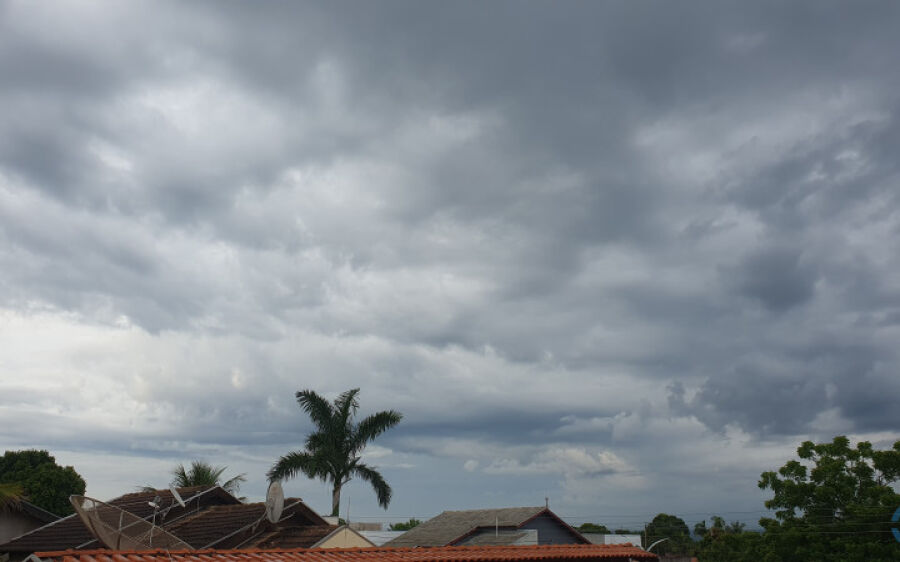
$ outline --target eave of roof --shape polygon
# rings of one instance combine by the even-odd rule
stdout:
[[[24,512],[45,523],[50,523],[60,519],[60,516],[46,510],[27,501],[19,501],[19,508]]]
[[[254,550],[211,550],[174,552],[158,551],[111,551],[105,550],[48,552],[35,554],[31,562],[557,562],[619,559],[649,561],[659,560],[656,555],[630,545],[589,545],[492,546],[475,546],[403,548],[280,549]]]

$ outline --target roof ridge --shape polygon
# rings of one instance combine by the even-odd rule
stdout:
[[[464,513],[479,512],[496,511],[519,510],[524,510],[528,509],[541,510],[548,509],[544,506],[521,506],[517,507],[488,508],[486,508],[463,510],[446,510],[441,513]]]

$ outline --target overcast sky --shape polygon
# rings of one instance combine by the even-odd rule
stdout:
[[[0,1],[0,448],[46,448],[88,480],[88,494],[106,500],[146,484],[167,485],[173,465],[199,458],[248,475],[243,493],[256,500],[265,494],[265,472],[279,455],[300,447],[311,426],[293,399],[295,391],[309,387],[329,397],[359,386],[363,415],[391,407],[406,417],[365,455],[394,487],[389,511],[378,509],[373,491],[354,481],[345,495],[353,520],[424,518],[451,509],[549,504],[569,521],[638,527],[659,512],[676,513],[691,523],[714,513],[753,523],[764,513],[758,475],[791,459],[800,441],[845,434],[883,446],[900,437],[900,339],[900,33],[900,5],[893,2],[334,2],[36,2]],[[301,478],[284,487],[322,513],[331,509],[328,486]]]

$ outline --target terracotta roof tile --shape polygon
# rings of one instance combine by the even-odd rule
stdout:
[[[293,549],[259,550],[211,550],[180,552],[150,551],[142,552],[129,551],[115,552],[106,550],[35,553],[44,562],[572,562],[603,562],[635,560],[646,561],[658,561],[658,556],[631,545],[591,545],[494,546],[482,546],[401,548]]]

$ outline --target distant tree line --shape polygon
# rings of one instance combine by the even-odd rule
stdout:
[[[895,538],[893,528],[900,530],[900,522],[892,522],[893,513],[900,509],[900,496],[893,487],[900,479],[900,440],[887,450],[877,450],[868,442],[861,442],[852,448],[846,436],[837,436],[829,443],[804,442],[797,450],[798,460],[791,460],[776,471],[763,472],[757,487],[773,492],[773,497],[765,502],[765,507],[774,511],[774,516],[760,519],[761,531],[747,531],[743,522],[727,523],[721,516],[715,516],[694,526],[694,539],[684,521],[677,516],[660,513],[641,531],[614,531],[642,535],[645,547],[661,539],[667,539],[652,550],[659,554],[695,555],[701,562],[863,561],[880,560],[900,560],[900,542]],[[582,532],[609,532],[605,526],[589,522],[579,527]]]
[[[422,522],[420,519],[412,518],[405,522],[400,522],[389,525],[389,530],[394,531],[407,531],[421,524]]]

